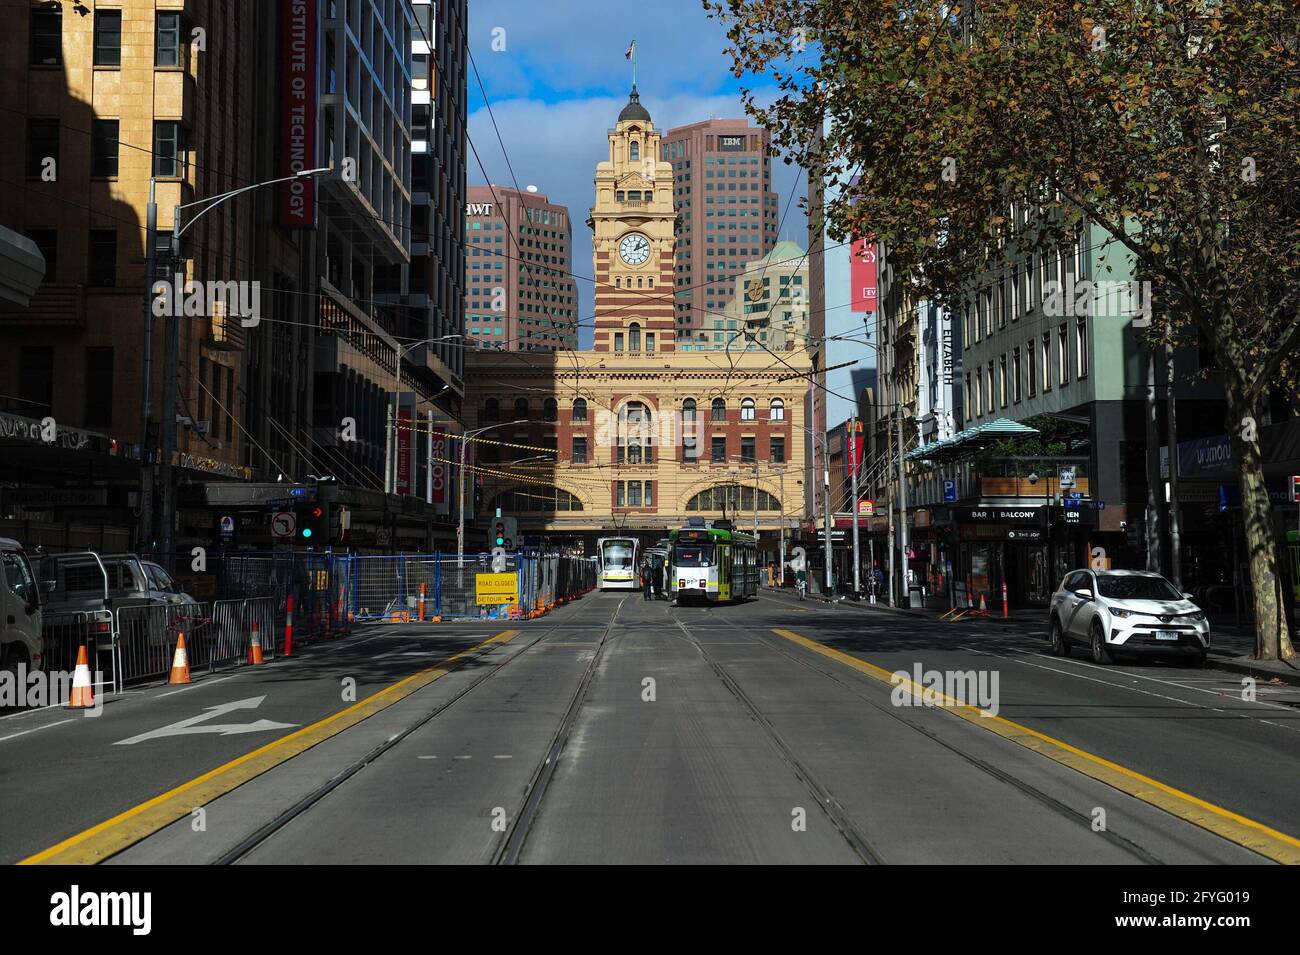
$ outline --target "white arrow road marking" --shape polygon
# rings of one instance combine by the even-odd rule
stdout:
[[[205,721],[232,711],[244,709],[256,709],[266,699],[265,695],[208,707],[204,713],[118,742],[113,745],[131,745],[148,740],[176,736],[209,733],[223,736],[293,727],[299,724],[277,722],[265,719],[239,724],[212,724]]]

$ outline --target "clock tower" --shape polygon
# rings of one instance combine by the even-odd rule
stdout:
[[[634,87],[609,136],[609,157],[596,166],[594,203],[587,222],[592,231],[595,286],[595,312],[594,351],[636,354],[674,350],[674,250],[676,217],[671,163],[660,159],[660,136]]]

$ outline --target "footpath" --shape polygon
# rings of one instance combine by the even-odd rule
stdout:
[[[1211,645],[1205,665],[1216,669],[1253,676],[1258,680],[1277,681],[1300,686],[1300,662],[1294,666],[1282,661],[1262,661],[1253,658],[1254,632],[1250,626],[1237,626],[1211,618]],[[845,611],[872,614],[889,614],[936,622],[946,622],[943,612],[932,609],[896,608],[882,602],[872,603],[865,599],[859,601],[840,596],[832,600],[822,594],[808,593],[807,600],[830,604]],[[1045,613],[1023,611],[1004,618],[990,609],[988,616],[967,616],[953,622],[954,628],[960,628],[965,620],[1001,626],[1028,636],[1036,636],[1046,640],[1047,622]],[[765,588],[762,593],[795,604],[799,603],[796,592],[789,588]]]

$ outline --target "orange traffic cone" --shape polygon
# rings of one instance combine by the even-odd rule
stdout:
[[[981,592],[980,601],[979,612],[982,614],[987,614],[987,608],[985,594]]]
[[[93,686],[89,666],[87,647],[83,644],[79,648],[70,696],[66,704],[66,708],[95,708]]]
[[[178,635],[178,639],[174,654],[173,662],[168,680],[168,685],[181,684],[187,684],[192,683],[184,634],[182,630]]]
[[[261,665],[264,661],[259,629],[259,623],[253,622],[251,631],[249,655],[248,662],[253,665]]]

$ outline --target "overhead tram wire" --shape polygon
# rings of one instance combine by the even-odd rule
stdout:
[[[133,144],[127,142],[119,139],[118,141],[120,145],[124,145],[128,147],[146,153],[151,156],[155,154],[151,148],[143,147]],[[479,163],[480,169],[483,173],[486,180],[488,178],[482,163],[478,156],[476,148],[474,147],[467,130],[466,131],[466,138],[475,154],[476,159]],[[760,347],[767,351],[792,370],[795,371],[792,366],[777,354],[774,352],[763,343],[760,342]],[[854,400],[831,391],[819,382],[813,381],[814,386],[820,388],[830,394],[832,394],[844,400]],[[372,218],[379,222],[384,223],[390,226],[390,228],[396,226],[400,228],[404,228],[404,226],[400,226],[392,222],[383,219],[379,216],[372,216]],[[533,277],[531,268],[525,263],[524,267],[530,278],[536,291],[540,291],[537,287],[535,277]],[[68,128],[73,131],[79,132],[83,135],[87,136],[91,135],[90,131],[80,129],[60,123],[60,126]],[[125,222],[136,225],[137,228],[144,228],[139,226],[138,222],[133,222],[120,217],[108,216],[101,216],[101,218],[113,218]],[[522,361],[523,359],[520,352],[504,350],[503,353],[510,355]],[[195,169],[206,169],[211,168],[197,162],[192,162]],[[69,204],[88,210],[92,212],[96,212],[93,208],[74,203]],[[521,252],[521,257],[519,261],[523,262],[522,256],[522,252],[519,248],[517,239],[512,233],[512,238],[515,242],[516,250]],[[417,21],[417,26],[419,26],[421,33],[427,44],[428,40],[427,34],[424,33],[423,28]],[[278,290],[289,292],[292,294],[312,295],[312,293],[297,292],[293,290]],[[589,279],[584,276],[579,276],[569,273],[574,279],[581,278],[590,281],[595,282],[595,279]],[[436,71],[438,68],[435,59],[431,58],[430,61]],[[695,288],[706,287],[709,283],[705,282],[698,286],[692,287]],[[419,308],[415,306],[403,306],[399,305],[395,307],[404,307],[414,309]],[[13,112],[19,112],[10,108],[0,106],[0,109],[9,109]],[[837,246],[833,246],[832,248],[839,247],[851,243],[841,243]],[[575,397],[579,394],[576,383],[575,384]],[[394,307],[391,303],[382,303],[389,307]],[[238,177],[231,177],[235,181],[240,181]],[[624,306],[617,310],[621,310],[624,308],[633,307],[631,306]],[[806,250],[803,259],[806,259],[808,253]],[[245,180],[245,184],[251,184],[251,181]],[[318,297],[323,293],[313,293]],[[769,319],[772,309],[773,308],[769,308]],[[611,411],[613,410],[612,406],[607,406]],[[479,76],[479,81],[481,85],[481,76]],[[419,339],[415,341],[424,341],[424,339]],[[478,74],[475,66],[476,77]],[[507,157],[507,163],[509,166],[508,155]],[[527,366],[532,370],[532,365]],[[942,22],[939,27],[942,28],[943,24]],[[443,75],[439,72],[439,78]],[[495,121],[493,116],[493,122],[495,127]],[[653,296],[657,298],[663,298],[659,296]],[[723,313],[712,313],[715,314],[725,314]],[[20,184],[14,183],[14,185],[22,185]],[[246,264],[247,264],[247,260],[243,260]],[[504,143],[502,147],[504,152]],[[302,323],[293,323],[297,325]],[[469,52],[467,46],[467,54]],[[793,198],[793,194],[792,192],[791,198]],[[576,364],[576,356],[574,360]],[[472,61],[472,54],[470,54],[471,58]],[[946,16],[944,21],[946,23]],[[787,205],[787,212],[788,210],[788,203]],[[774,308],[775,303],[774,301],[773,306]],[[553,316],[552,318],[553,323],[554,325]],[[486,97],[485,99],[485,105],[486,103]],[[490,106],[489,108],[489,114],[490,112]],[[512,178],[513,176],[513,170],[512,172]],[[744,274],[743,272],[738,274]],[[191,243],[192,247],[193,243]],[[498,134],[499,136],[499,129]],[[802,259],[801,264],[802,266]]]
[[[522,195],[523,191],[514,172],[510,158],[498,125],[480,73],[469,44],[467,44],[466,51],[480,91],[486,109],[500,147],[516,193]],[[540,293],[531,266],[525,261],[523,265],[535,290]],[[548,307],[548,317],[553,331],[558,330],[560,326],[554,317],[554,305]],[[489,181],[488,188],[493,190],[494,200],[496,194],[493,186]],[[518,252],[518,243],[516,239],[516,248]],[[575,362],[575,373],[578,369]],[[575,330],[575,345],[576,343],[576,328]],[[480,168],[482,171],[482,165],[480,161]],[[484,177],[487,178],[485,170]]]
[[[466,53],[479,86],[482,97],[517,193],[522,194],[494,114],[469,44],[466,43]],[[506,230],[519,256],[519,260],[539,301],[546,301],[531,266],[526,260],[513,223],[507,221]],[[469,133],[467,120],[465,133],[466,141],[470,148],[497,206],[501,207],[495,188]],[[560,328],[554,317],[554,305],[548,302],[547,313],[553,333]],[[416,24],[426,44],[432,50],[436,50],[417,17]],[[429,63],[438,75],[438,81],[441,82],[445,79],[438,67],[436,56],[430,56]],[[581,366],[575,354],[571,356],[576,378],[580,378]],[[577,327],[575,323],[573,330],[576,346]],[[575,396],[578,392],[578,384],[575,379]]]
[[[319,299],[326,297],[324,292],[307,292],[301,290],[262,286],[268,290],[285,294],[309,297]],[[268,323],[312,328],[320,330],[319,324],[264,317],[259,320]],[[514,360],[524,362],[530,371],[536,371],[533,365],[527,363],[520,352],[502,349],[481,349],[485,351],[505,355]],[[418,309],[421,307],[382,302],[375,300],[349,298],[359,304],[381,304],[388,307]],[[112,219],[132,225],[139,229],[143,229],[136,221],[117,216],[95,214],[101,218]],[[93,211],[93,208],[55,195],[54,200],[82,209]],[[844,400],[852,400],[826,387],[819,382],[814,382],[816,387]],[[413,343],[427,341],[427,339],[415,338],[408,339],[400,336],[391,336],[395,341]],[[768,347],[762,347],[794,372],[792,366]],[[212,251],[205,245],[192,240],[189,244],[192,249]],[[21,188],[30,189],[31,187],[21,183],[16,183],[0,178],[0,182],[4,182]],[[449,343],[450,347],[474,347],[465,342],[460,343]],[[822,311],[847,307],[853,303],[843,303]],[[613,404],[604,403],[607,410],[613,411]],[[574,324],[581,326],[587,324],[584,320]],[[837,339],[837,336],[828,336],[825,340]],[[620,306],[621,310],[634,306]],[[581,396],[579,392],[575,391],[575,397]],[[699,354],[710,355],[706,351]]]
[[[110,219],[134,226],[140,231],[144,231],[145,227],[140,225],[137,220],[102,213],[92,207],[73,202],[57,197],[42,196],[46,198],[54,198],[74,207],[93,212],[97,218]],[[359,303],[367,303],[382,304],[389,307],[423,311],[423,306],[416,306],[356,298],[349,296],[350,300]],[[567,270],[549,268],[542,270],[568,276],[574,279],[609,286],[609,283],[598,283],[596,279]],[[497,256],[520,262],[526,270],[530,268],[522,257],[515,256],[466,241],[466,246],[482,248]],[[675,295],[666,296],[646,290],[631,290],[635,296],[660,302],[671,300]],[[121,146],[146,154],[152,157],[156,154],[151,148],[132,143],[119,138],[115,141]],[[374,221],[395,229],[405,228],[404,224],[386,219],[379,215],[367,216]],[[706,281],[694,285],[675,290],[673,292],[703,289],[718,283]],[[60,127],[89,137],[91,132],[61,122]],[[209,166],[194,160],[186,160],[186,164],[196,169],[216,171]],[[336,227],[341,234],[366,236],[364,232],[358,229]],[[1010,271],[1011,265],[1002,265],[986,271],[993,275]],[[36,191],[39,187],[32,187],[22,183],[0,179],[7,184]],[[824,252],[851,245],[851,242],[842,242],[825,247]],[[302,295],[321,294],[273,288],[270,290]],[[764,271],[767,266],[762,269],[748,269],[735,273],[732,278],[738,277],[756,271]],[[722,317],[726,313],[715,310],[700,309],[706,314]],[[256,184],[249,180],[245,180],[232,175],[232,181],[246,185]],[[978,292],[992,287],[991,281],[988,285],[982,283],[973,287]],[[187,244],[197,248],[207,248],[202,244],[187,238]],[[24,115],[23,111],[0,105],[0,109]],[[614,310],[619,311],[636,306],[626,305]],[[249,260],[237,257],[235,258],[247,265]],[[787,201],[787,213],[790,206]],[[629,290],[619,290],[625,292]]]
[[[111,219],[134,226],[138,229],[143,230],[136,220],[98,213],[91,207],[55,196],[49,197],[74,207],[94,212],[97,217]],[[423,307],[383,301],[357,298],[349,296],[350,300],[358,304],[382,305],[388,308],[405,309],[423,311]],[[325,293],[281,288],[273,286],[261,286],[267,290],[290,295],[310,297],[318,299],[325,297]],[[480,348],[477,343],[471,345],[469,341],[447,343],[448,347],[461,347],[493,352],[499,351],[517,358],[520,353],[501,349]],[[294,322],[289,320],[264,317],[260,320],[273,324],[320,328],[317,323]],[[795,336],[804,337],[809,341],[828,341],[833,340],[856,341],[855,336],[844,335],[824,336],[818,337],[809,335],[805,336]],[[423,338],[406,338],[394,335],[394,340],[402,342],[417,343],[428,341]],[[853,302],[839,304],[822,309],[820,313],[853,306]],[[988,271],[991,276],[1008,271],[1013,267],[1009,264]],[[595,280],[564,270],[555,270],[579,280],[590,281]],[[196,241],[188,241],[190,247],[197,250],[212,250],[207,246]],[[993,281],[973,286],[976,291],[992,290]],[[34,187],[0,178],[0,181],[21,188],[30,189]],[[575,327],[585,327],[595,322],[593,317],[592,321],[580,320],[573,323]],[[644,297],[653,297],[641,291],[633,290],[636,295]],[[613,311],[619,311],[634,307],[636,305],[624,305]],[[706,313],[721,316],[727,313],[706,310]],[[709,283],[702,283],[689,288],[702,288]],[[842,243],[829,248],[838,248],[849,243]],[[762,270],[755,269],[736,274],[741,275],[749,272]],[[778,355],[769,348],[763,347],[773,355]],[[523,339],[509,339],[508,342],[519,341]],[[702,354],[710,354],[710,351],[701,351]],[[493,252],[499,256],[506,253]],[[653,296],[661,301],[663,297]],[[815,311],[808,314],[819,314]]]
[[[366,473],[359,464],[354,465],[346,463],[346,458],[330,460],[331,449],[323,445],[316,445],[313,441],[313,446],[319,448],[322,456],[322,462],[336,466],[340,463],[345,463],[344,474],[345,478],[353,479]],[[525,271],[529,278],[534,290],[539,296],[542,295],[541,290],[537,283],[532,267],[523,259],[523,252],[512,224],[508,232],[519,256],[517,260],[522,264]],[[231,414],[231,419],[248,438],[253,445],[265,456],[269,463],[276,467],[278,473],[284,473],[283,465],[276,461],[272,455],[263,447],[253,437]],[[133,225],[138,229],[144,229],[137,220],[132,220],[119,216],[105,216],[101,215],[92,207],[67,200],[61,197],[57,197],[61,201],[74,207],[78,207],[94,214],[100,218],[108,218],[115,219],[129,225]],[[272,420],[274,416],[268,416],[268,420],[295,446],[299,452],[304,454],[308,460],[315,456],[308,452],[305,446],[294,439],[287,429],[277,420]],[[508,154],[505,149],[504,144],[501,140],[499,128],[496,123],[484,91],[483,93],[486,107],[487,106],[494,125],[497,131],[498,139],[501,144],[507,165],[511,170],[512,180],[515,181],[516,189],[518,192],[518,184],[514,176],[512,165],[509,160]],[[290,294],[309,296],[319,299],[323,297],[324,293],[319,292],[313,293],[296,290],[271,288],[270,291],[278,291]],[[154,152],[151,148],[139,146],[118,138],[119,145],[145,153],[154,157]],[[270,322],[290,325],[305,326],[315,328],[319,330],[320,326],[315,323],[305,323],[288,321],[281,319],[263,319]],[[197,384],[221,407],[224,413],[230,416],[230,412],[226,410],[225,406],[220,404],[206,387],[190,369],[190,374]],[[577,275],[568,270],[547,269],[547,271],[553,274],[566,274],[575,279],[582,279],[592,281],[595,285],[596,279]],[[470,140],[467,131],[466,135],[471,147],[474,152],[481,171],[486,179],[488,178],[486,171],[478,154],[476,149]],[[551,320],[552,328],[558,328],[559,323],[555,322],[553,314],[555,306],[551,305],[547,307]],[[192,249],[197,250],[206,249],[207,246],[192,239],[189,244]],[[190,160],[187,164],[192,164],[195,169],[201,169],[206,170],[210,168],[204,164]],[[471,61],[475,71],[477,80],[482,91],[482,80],[480,75],[477,70],[476,64],[473,64],[471,53]],[[575,367],[575,377],[580,376],[580,366],[577,361],[576,356],[573,356]],[[637,292],[637,297],[662,300],[664,296],[644,296]],[[89,136],[89,131],[79,130],[74,127],[68,126],[69,130],[80,132],[84,135]],[[577,381],[575,381],[574,389],[575,395],[580,393]],[[383,304],[387,307],[393,307],[393,303],[386,302],[382,303],[375,302],[375,304]],[[373,216],[377,221],[385,222],[380,216]],[[391,222],[386,222],[390,227],[396,226],[398,224]],[[368,480],[370,482],[375,482],[376,478],[372,475]],[[364,300],[351,299],[361,304],[365,304]],[[23,184],[13,183],[29,189],[33,188]],[[414,306],[399,306],[397,307],[405,307],[413,309],[419,308]],[[468,342],[456,343],[461,344],[465,347],[469,347]],[[247,391],[241,389],[246,400],[247,398]],[[613,405],[607,405],[608,410],[613,411]],[[508,354],[515,355],[519,355],[519,352],[508,352]],[[239,177],[230,177],[236,181],[239,181]],[[575,328],[579,325],[578,321],[573,323]],[[415,342],[422,341],[425,339],[413,339]],[[242,259],[245,264],[249,264],[247,259]],[[623,308],[636,307],[631,305],[621,307]],[[708,283],[701,283],[701,287],[705,287]],[[493,191],[494,199],[496,198],[495,188]],[[762,271],[766,271],[766,262]],[[787,203],[787,213],[789,208],[789,203]],[[393,336],[397,341],[399,336]],[[377,487],[377,483],[373,483],[373,486]],[[180,396],[183,401],[185,396]],[[793,200],[793,192],[790,199]],[[423,29],[421,26],[421,31],[423,34]],[[68,124],[59,124],[65,126]],[[488,188],[492,188],[490,184]],[[351,474],[347,473],[351,470]],[[494,252],[497,250],[490,250]]]
[[[736,335],[731,336],[727,343],[726,348],[729,366],[727,382],[729,382],[731,374],[735,368],[735,364],[730,355],[730,347],[735,338],[744,333],[744,326],[748,324],[748,320],[744,319],[744,296],[741,296],[741,322],[742,328],[738,329]],[[789,196],[777,226],[777,243],[779,243],[781,232],[794,199],[797,194],[797,190],[792,190]],[[769,254],[763,257],[763,266],[758,280],[760,284],[767,274]],[[774,299],[767,316],[768,325],[770,326],[771,311],[775,307],[776,299]],[[802,265],[802,260],[794,271],[797,273]],[[747,274],[747,270],[739,275]],[[804,176],[807,177],[807,171]],[[726,384],[723,389],[726,390]]]
[[[190,369],[191,377],[213,402],[216,406],[220,408],[259,451],[278,469],[278,473],[290,473],[280,465],[270,453],[256,441],[254,437],[245,429],[236,416],[229,411]]]

